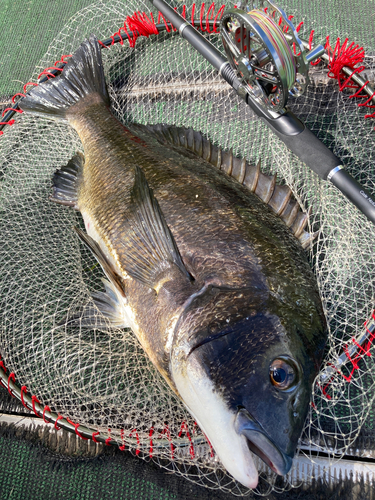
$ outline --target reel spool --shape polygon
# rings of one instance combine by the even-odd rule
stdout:
[[[307,52],[294,26],[283,10],[275,5],[269,0],[261,0],[257,9],[254,1],[252,4],[253,10],[248,7],[230,9],[224,13],[221,20],[220,29],[223,43],[229,62],[251,98],[270,111],[279,112],[285,107],[289,95],[298,96],[303,94],[309,82],[308,71],[309,64],[324,53],[324,47],[320,45]]]

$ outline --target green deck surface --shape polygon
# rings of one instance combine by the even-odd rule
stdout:
[[[117,453],[113,454],[109,453],[100,458],[91,460],[73,459],[60,459],[37,444],[17,438],[13,435],[0,434],[0,500],[60,500],[122,499],[153,500],[222,499],[235,497],[196,487],[187,481],[159,470],[155,464],[148,464],[125,453],[121,456]],[[91,4],[93,0],[0,0],[0,106],[9,101],[12,95],[21,91],[24,84],[28,82],[35,66],[46,52],[50,43],[61,29],[76,12]],[[331,17],[332,27],[350,34],[351,28],[356,21],[355,12],[360,6],[360,2],[331,1],[326,2]],[[374,32],[375,14],[366,18],[358,31],[368,34],[370,28]],[[318,7],[314,7],[315,2],[309,2],[309,7],[319,22],[324,18],[327,25],[327,19]],[[287,11],[287,3],[293,8],[300,8],[298,0],[291,0],[282,5]],[[292,498],[288,494],[280,495],[272,494],[272,499]],[[297,498],[318,498],[302,492]],[[0,387],[0,403],[6,392]],[[344,495],[336,498],[352,498]]]
[[[22,91],[23,84],[27,83],[36,64],[46,52],[51,41],[61,29],[76,12],[91,4],[93,0],[27,0],[23,1],[7,0],[0,0],[0,100]]]

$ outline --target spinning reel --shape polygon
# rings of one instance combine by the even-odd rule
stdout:
[[[274,112],[280,112],[285,107],[289,95],[296,96],[303,94],[309,82],[308,72],[309,64],[324,53],[324,47],[320,45],[307,52],[304,45],[299,37],[296,29],[283,10],[268,0],[261,0],[257,2],[251,2],[254,11],[247,5],[225,11],[221,20],[220,29],[223,43],[229,63],[251,98],[263,107]]]

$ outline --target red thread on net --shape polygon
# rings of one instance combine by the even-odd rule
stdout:
[[[330,384],[333,379],[334,378],[331,378],[326,385],[322,386],[319,382],[316,382],[316,386],[320,389],[322,393],[328,400],[329,400],[333,398],[327,393]],[[315,410],[316,408],[316,406],[311,403],[311,404]],[[329,366],[329,363],[328,364]]]
[[[374,102],[373,100],[375,96],[375,90],[369,98],[367,94],[363,95],[360,95],[360,93],[369,82],[368,79],[365,83],[354,95],[350,96],[350,98],[356,97],[359,98],[364,98],[368,97],[368,99],[364,102],[358,104],[359,108],[364,106],[368,108],[375,108],[375,104],[372,105],[368,104],[372,101]],[[366,114],[364,118],[366,119],[371,117],[375,117],[375,112],[374,112],[370,114]]]
[[[333,376],[328,382],[326,385],[322,386],[321,386],[318,384],[321,389],[324,396],[329,400],[333,399],[332,398],[328,393],[328,390],[331,383],[333,379]]]
[[[29,410],[29,409],[25,402],[24,401],[24,392],[27,393],[27,388],[24,384],[21,388],[20,392],[21,398],[21,402],[24,407]]]
[[[352,339],[353,343],[357,346],[360,352],[369,357],[373,356],[370,352],[370,349],[374,340],[375,336],[375,331],[373,334],[366,326],[366,332],[370,334],[369,338],[368,339],[364,344],[362,347],[359,343],[358,345],[358,343],[354,337]]]
[[[200,26],[201,31],[203,32],[207,31],[206,28],[203,27],[204,14],[205,8],[205,3],[203,2],[201,6],[200,12],[200,16],[199,20]],[[207,20],[206,27],[207,27],[208,22]]]
[[[11,111],[19,113],[23,113],[23,111],[19,109],[13,108],[7,108],[3,111],[2,116],[4,116],[5,115],[7,111]]]
[[[153,454],[153,443],[152,436],[154,431],[154,427],[153,426],[150,428],[149,435],[150,444],[149,451],[149,457],[152,458]]]
[[[15,98],[18,96],[25,97],[25,94],[23,93],[16,93],[12,98],[11,100],[14,105],[15,101]]]
[[[136,429],[134,429],[130,432],[129,437],[130,438],[131,438],[134,432],[136,436],[137,444],[136,455],[138,456],[140,452],[140,439],[138,433]]]
[[[15,375],[12,371],[12,374],[11,372],[8,378],[8,388],[7,386],[9,394],[13,397],[15,397],[11,389],[10,388],[10,382],[11,378],[14,384],[15,382]]]
[[[64,418],[62,415],[58,415],[58,416],[54,424],[55,429],[57,430],[61,430],[61,427],[57,425],[59,419],[60,420]]]
[[[328,69],[328,77],[337,79],[340,92],[346,88],[357,89],[355,93],[348,98],[352,98],[367,99],[363,102],[358,104],[359,107],[375,108],[375,104],[370,104],[373,100],[375,96],[375,92],[370,96],[366,93],[361,93],[369,82],[368,80],[361,86],[354,82],[353,77],[356,74],[360,74],[366,67],[362,65],[365,55],[364,49],[357,44],[355,45],[352,41],[349,45],[347,37],[341,45],[340,38],[337,38],[336,43],[333,49],[330,43],[330,38],[328,35],[326,38],[325,50],[329,58]],[[311,30],[309,40],[309,50],[311,50],[315,30]],[[348,77],[343,71],[344,66],[352,71]],[[365,115],[365,118],[375,117],[375,112]],[[310,64],[315,65],[320,63],[320,58]]]
[[[112,441],[112,438],[110,436],[111,429],[108,429],[109,436],[108,437],[105,441],[105,443],[108,447],[109,446],[111,441]]]
[[[42,71],[38,76],[37,78],[38,80],[40,79],[42,75],[46,75],[48,79],[50,79],[49,77],[55,78],[53,77],[57,76],[49,71],[52,70],[62,71],[63,69],[64,68],[60,68],[53,66],[51,67],[47,68]]]
[[[304,23],[304,21],[301,21],[296,28],[297,33],[299,32]]]
[[[296,52],[296,45],[294,41],[293,44],[293,51],[294,55],[298,56],[297,57],[301,55],[301,50],[297,55]],[[299,32],[301,28],[304,23],[305,22],[301,21],[296,28],[296,31]]]
[[[47,420],[46,420],[45,416],[45,412],[48,411],[51,413],[51,411],[50,407],[46,405],[44,408],[42,417],[43,417],[44,422],[48,424],[53,423],[51,422]]]
[[[23,87],[23,90],[26,94],[27,90],[27,86],[31,85],[32,86],[38,86],[38,84],[36,83],[31,82],[27,82]]]
[[[97,432],[93,432],[92,435],[92,439],[95,443],[99,444],[99,442],[96,438],[96,436],[100,435],[100,433],[98,430]]]
[[[351,363],[352,367],[349,375],[345,375],[342,371],[332,364],[328,364],[349,383],[350,383],[356,371],[359,370],[359,362],[365,355],[371,357],[370,349],[373,344],[375,337],[375,332],[372,333],[367,327],[368,322],[366,320],[365,324],[366,330],[370,335],[368,339],[367,339],[362,347],[357,342],[353,336],[352,340],[358,349],[358,350],[354,357],[350,356],[348,345],[344,345],[344,352],[348,359]],[[326,388],[329,386],[333,379],[333,376],[328,382],[325,387]],[[372,316],[373,320],[375,320],[375,311],[373,311]],[[326,393],[323,389],[323,394],[327,395]],[[328,395],[326,396],[331,399]]]
[[[123,443],[119,448],[121,451],[125,451],[125,442],[124,429],[121,429],[120,436],[121,434],[121,439]]]
[[[194,17],[195,19],[194,13],[195,15],[195,9],[196,5],[197,4],[193,3],[191,13],[191,24],[194,28],[195,26],[195,22],[193,21],[195,21]]]
[[[36,410],[35,406],[35,402],[39,404],[40,404],[40,402],[36,396],[34,394],[32,397],[32,407],[34,412],[37,417],[39,417],[40,416],[38,412]]]
[[[281,30],[285,33],[287,33],[289,29],[289,25],[284,25],[283,30]],[[292,20],[294,17],[295,16],[292,15],[288,16],[288,20]]]
[[[74,426],[76,435],[80,437],[82,439],[87,441],[89,439],[85,437],[78,431],[78,427],[81,425],[79,423],[75,423],[73,422],[68,418],[66,418],[67,422]]]
[[[342,45],[340,44],[340,40],[338,37],[334,50],[329,43],[329,37],[327,37],[327,45],[326,49],[329,59],[328,70],[329,68],[328,76],[338,80],[338,84],[341,91],[345,88],[358,88],[358,86],[352,79],[354,74],[359,73],[366,68],[363,66],[356,66],[363,62],[365,56],[364,49],[355,44],[352,42],[349,46],[347,37]],[[352,70],[352,74],[348,77],[343,71],[344,66]]]
[[[0,125],[7,125],[11,126],[16,122],[14,121],[16,120],[12,119],[7,122],[0,122]]]
[[[65,64],[68,62],[64,60],[66,59],[64,58],[71,57],[72,57],[72,54],[67,54],[69,55],[62,55],[60,60],[56,61],[55,60],[54,66],[56,67],[57,65],[62,63]]]
[[[138,11],[131,16],[126,18],[126,21],[129,27],[133,31],[137,31],[139,36],[143,36],[148,37],[153,34],[157,35],[159,32],[156,26],[152,13],[150,13],[150,17],[147,16],[145,12],[140,12]]]
[[[174,446],[171,437],[169,427],[167,424],[164,424],[164,426],[163,430],[160,434],[161,437],[164,433],[166,435],[168,440],[170,444],[171,452],[171,458],[173,461],[174,457]]]
[[[216,33],[220,33],[219,32],[217,29],[216,22],[217,24],[218,17],[220,14],[219,20],[220,20],[223,14],[225,7],[225,5],[222,5],[218,10],[218,11],[214,19],[213,27],[213,31]]]
[[[183,421],[180,428],[180,433],[179,431],[178,437],[181,437],[182,433],[184,432],[190,443],[190,446],[189,451],[192,459],[196,458],[195,457],[195,454],[194,447],[190,433],[187,425],[185,421]]]
[[[171,32],[171,27],[170,29],[165,18],[163,14],[159,11],[158,16],[157,23],[160,24],[161,19],[162,19],[166,28],[166,30],[168,33]]]
[[[202,32],[213,33],[218,33],[216,24],[219,15],[221,14],[220,18],[221,18],[225,5],[221,6],[216,15],[215,14],[215,4],[213,1],[208,8],[205,15],[205,4],[203,3],[201,7],[200,14],[200,27]],[[210,28],[209,21],[213,19],[214,17],[213,27],[212,31]],[[205,19],[205,29],[203,26],[204,17]]]

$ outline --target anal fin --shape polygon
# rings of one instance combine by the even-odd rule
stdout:
[[[50,200],[63,205],[72,207],[78,210],[78,191],[79,177],[84,165],[84,156],[78,152],[68,163],[67,165],[62,167],[56,171],[53,177],[53,192],[50,198]]]
[[[113,284],[103,278],[102,281],[105,287],[105,292],[101,291],[92,292],[92,299],[84,305],[83,309],[79,312],[67,317],[64,323],[70,326],[93,329],[96,328],[105,330],[109,327],[120,328],[129,328],[124,307],[124,302],[117,289]]]

